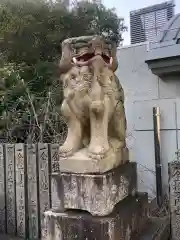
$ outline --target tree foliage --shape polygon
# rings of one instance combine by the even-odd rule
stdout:
[[[38,125],[44,116],[50,120],[55,112],[59,114],[62,97],[61,85],[58,81],[57,66],[61,53],[61,43],[65,38],[83,35],[100,34],[110,38],[115,41],[117,45],[122,42],[122,32],[126,30],[123,19],[118,17],[113,9],[106,9],[103,5],[99,5],[86,2],[82,2],[78,3],[70,10],[64,7],[60,1],[30,0],[1,0],[0,5],[0,46],[1,52],[0,67],[0,129],[4,132],[18,124],[22,124],[26,121],[34,120]],[[47,104],[48,106],[48,118],[47,117]]]

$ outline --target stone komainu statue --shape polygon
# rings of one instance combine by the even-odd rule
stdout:
[[[60,77],[63,82],[64,90],[64,100],[62,106],[62,113],[67,118],[68,124],[68,132],[66,140],[63,145],[59,147],[60,163],[62,159],[77,161],[80,159],[87,159],[86,172],[95,170],[88,167],[88,162],[93,160],[104,161],[103,168],[96,171],[107,171],[126,160],[123,154],[126,147],[125,137],[126,135],[126,120],[124,106],[124,93],[118,79],[115,74],[118,64],[116,54],[116,48],[114,44],[105,40],[99,36],[87,36],[68,39],[62,43],[62,56],[60,62],[60,69],[61,75]],[[76,169],[75,171],[81,171]]]

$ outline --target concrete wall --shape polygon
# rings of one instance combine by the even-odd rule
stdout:
[[[163,80],[152,74],[151,70],[148,69],[148,66],[145,62],[146,56],[148,49],[148,43],[144,43],[139,45],[133,45],[128,47],[120,48],[118,51],[119,67],[116,73],[124,89],[126,98],[125,103],[128,127],[127,134],[127,143],[130,150],[130,160],[138,162],[138,182],[140,191],[148,191],[150,198],[154,198],[156,193],[155,176],[154,138],[153,131],[153,119],[152,108],[159,105],[161,113],[161,152],[163,168],[163,186],[165,191],[168,192],[168,162],[174,161],[176,157],[175,153],[180,146],[180,79],[174,78]]]

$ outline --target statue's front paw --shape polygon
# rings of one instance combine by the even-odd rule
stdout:
[[[90,158],[99,160],[105,158],[106,156],[107,151],[108,153],[109,148],[108,144],[107,146],[102,144],[100,145],[90,145],[88,149],[88,155]]]
[[[104,158],[105,158],[105,154],[97,154],[89,152],[88,155],[88,157],[94,160],[100,160]]]
[[[66,145],[65,146],[61,146],[59,149],[59,156],[63,158],[65,157],[69,157],[69,156],[73,155],[74,151],[73,148]]]

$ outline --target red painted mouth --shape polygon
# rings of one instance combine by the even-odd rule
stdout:
[[[77,61],[86,62],[96,56],[95,55],[93,52],[93,54],[91,53],[87,53],[82,55],[78,57],[76,57],[76,59]],[[110,57],[105,54],[103,54],[101,55],[104,61],[108,64],[110,63]]]

